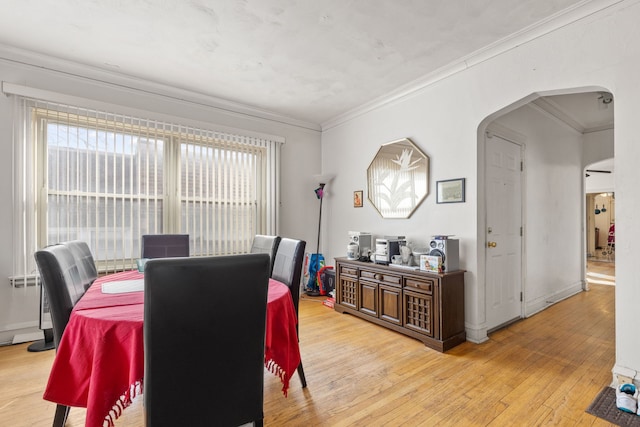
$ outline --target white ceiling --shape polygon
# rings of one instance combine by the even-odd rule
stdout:
[[[595,0],[205,0],[3,0],[0,44],[77,63],[238,103],[309,123],[320,124],[377,99],[478,52],[592,5]],[[554,97],[552,101],[559,110],[570,104],[565,112],[584,130],[599,126],[597,118],[587,118],[577,112],[584,103],[571,98]]]
[[[543,97],[533,101],[533,103],[564,122],[575,130],[581,133],[586,133],[598,131],[606,129],[612,129],[614,125],[614,100],[612,95],[608,92],[587,92],[562,95],[549,96]]]

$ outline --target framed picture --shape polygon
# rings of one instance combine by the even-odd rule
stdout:
[[[353,201],[354,205],[354,207],[363,207],[363,190],[357,190],[359,191],[354,191]]]
[[[436,203],[458,203],[465,202],[465,177],[456,179],[437,181],[436,190]]]

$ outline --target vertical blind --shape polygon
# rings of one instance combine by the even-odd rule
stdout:
[[[248,253],[254,234],[276,234],[278,199],[278,172],[280,141],[208,130],[183,125],[15,96],[14,145],[14,218],[16,222],[14,274],[36,273],[32,255],[37,248],[58,242],[79,239],[88,242],[100,271],[113,271],[132,267],[139,255],[142,234],[185,233],[190,235],[190,248],[193,256]]]

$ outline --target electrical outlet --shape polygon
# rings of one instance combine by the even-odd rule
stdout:
[[[633,384],[633,379],[627,376],[619,374],[616,374],[616,377],[618,385],[623,384]]]

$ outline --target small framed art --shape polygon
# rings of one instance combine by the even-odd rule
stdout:
[[[458,203],[465,202],[465,177],[456,179],[437,181],[436,190],[436,203]]]
[[[363,207],[363,190],[357,190],[359,191],[354,191],[353,201],[354,207],[358,208],[359,207]]]

